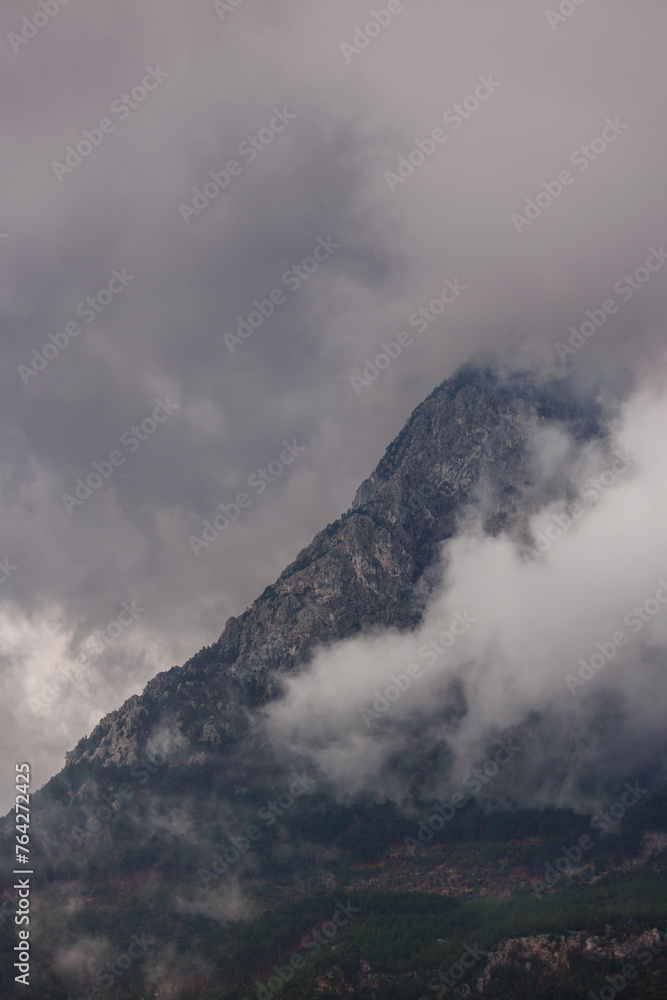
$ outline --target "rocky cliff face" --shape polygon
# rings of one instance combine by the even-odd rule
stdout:
[[[131,765],[139,759],[153,733],[167,727],[187,741],[191,761],[230,752],[248,728],[243,706],[260,704],[276,694],[280,674],[306,662],[315,645],[332,643],[378,624],[410,629],[418,622],[437,575],[439,544],[454,534],[458,520],[469,505],[483,500],[486,530],[493,533],[518,524],[534,507],[529,441],[536,427],[550,423],[561,423],[575,439],[584,440],[601,434],[600,415],[595,404],[578,402],[565,379],[544,380],[526,372],[503,377],[490,370],[466,368],[434,390],[414,412],[368,479],[360,486],[351,508],[336,522],[325,527],[244,614],[229,619],[220,638],[181,667],[157,675],[142,693],[105,718],[68,756],[67,763],[97,768]]]

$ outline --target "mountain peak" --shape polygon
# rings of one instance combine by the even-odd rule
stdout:
[[[331,644],[377,626],[416,627],[435,581],[440,544],[454,534],[460,519],[484,486],[486,531],[496,533],[530,512],[531,456],[529,441],[535,429],[547,422],[563,425],[575,439],[584,440],[601,434],[599,409],[595,403],[579,401],[566,378],[468,365],[434,389],[414,411],[385,452],[372,474],[360,485],[350,509],[334,523],[324,527],[244,613],[229,619],[219,639],[181,666],[156,675],[139,695],[105,718],[67,757],[67,766],[84,763],[97,768],[135,763],[154,729],[164,726],[177,731],[198,759],[216,756],[242,738],[248,726],[243,707],[264,702],[279,693],[276,676],[305,664],[317,646]]]

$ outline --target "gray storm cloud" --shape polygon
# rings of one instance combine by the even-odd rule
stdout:
[[[33,761],[36,784],[48,779],[80,736],[152,677],[216,638],[229,615],[241,612],[324,524],[338,516],[414,407],[470,356],[559,364],[558,343],[580,342],[567,356],[583,386],[601,380],[622,391],[651,371],[664,347],[665,271],[639,272],[667,237],[661,217],[667,128],[663,113],[665,8],[590,0],[562,22],[546,16],[554,5],[444,0],[403,2],[388,21],[354,0],[318,5],[305,0],[247,0],[230,8],[172,0],[120,0],[115,4],[64,5],[45,23],[38,4],[9,0],[0,10],[3,178],[0,200],[0,429],[1,558],[15,568],[0,584],[2,669],[4,754]],[[88,636],[106,628],[134,598],[147,612],[90,664],[90,687],[62,689],[53,726],[34,725],[28,699],[75,660]],[[188,540],[295,436],[308,449],[295,469],[278,480],[211,549],[194,557]],[[180,409],[125,458],[99,490],[69,513],[61,498],[118,449],[122,435],[149,417],[158,397],[177,400]],[[224,338],[277,288],[286,299],[233,353]],[[404,330],[413,338],[391,365],[356,393],[352,379]],[[282,280],[329,237],[341,247],[294,288]],[[429,308],[446,282],[459,280],[467,291],[439,316]],[[207,184],[233,161],[238,165],[218,195]],[[134,277],[109,299],[113,271]],[[599,310],[605,318],[591,335],[578,332]],[[422,308],[431,316],[422,332],[409,319]],[[474,97],[482,78],[495,80],[486,98]],[[511,216],[535,217],[518,232]],[[567,169],[573,177],[558,194],[559,175]],[[613,142],[606,119],[620,122]]]

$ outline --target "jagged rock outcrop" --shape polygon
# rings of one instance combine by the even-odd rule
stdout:
[[[570,970],[573,956],[583,956],[588,959],[613,961],[620,966],[628,959],[636,959],[637,953],[644,957],[638,968],[651,963],[654,952],[659,951],[661,941],[659,928],[651,928],[636,934],[629,935],[621,939],[609,936],[593,935],[583,931],[566,934],[550,935],[544,934],[506,939],[487,956],[484,973],[477,981],[477,990],[481,994],[488,988],[494,967],[521,962],[528,971],[536,961],[547,975]]]

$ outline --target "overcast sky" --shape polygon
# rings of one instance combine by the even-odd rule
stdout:
[[[0,413],[0,621],[2,809],[8,808],[12,758],[32,762],[37,787],[62,766],[66,750],[159,670],[171,667],[218,637],[228,616],[242,612],[320,528],[340,515],[415,406],[465,360],[482,355],[557,364],[572,331],[587,320],[600,327],[566,360],[613,385],[645,380],[662,365],[667,269],[664,265],[667,122],[664,117],[666,8],[650,0],[588,0],[566,17],[544,0],[404,0],[366,5],[358,0],[200,0],[123,0],[94,4],[6,0],[0,11],[3,112],[0,217],[1,372]],[[206,548],[191,540],[241,492],[248,498],[236,521]],[[412,335],[389,368],[364,379],[365,364],[404,330]],[[441,315],[412,316],[447,290]]]

